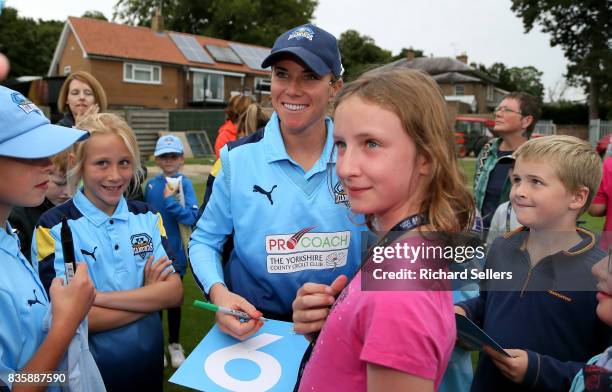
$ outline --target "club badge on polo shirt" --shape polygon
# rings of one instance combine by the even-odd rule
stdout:
[[[350,205],[348,197],[340,181],[338,181],[333,188],[333,191],[335,204],[343,204],[348,208],[350,208]]]
[[[153,242],[151,236],[145,233],[140,233],[131,236],[130,240],[134,251],[134,256],[138,255],[145,259],[149,254],[153,252]]]

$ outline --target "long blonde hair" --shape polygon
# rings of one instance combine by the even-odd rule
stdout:
[[[68,175],[70,184],[75,186],[82,178],[83,170],[83,166],[85,159],[85,148],[90,141],[92,136],[110,134],[118,136],[122,139],[132,158],[134,189],[139,188],[141,179],[144,178],[140,161],[140,153],[138,144],[134,133],[127,123],[115,114],[109,113],[99,113],[85,117],[78,122],[76,126],[77,128],[89,131],[90,137],[76,146],[74,166],[70,170]]]
[[[336,98],[335,109],[350,96],[357,96],[365,101],[389,110],[398,116],[406,132],[416,145],[417,152],[430,162],[432,169],[420,210],[427,218],[429,228],[436,231],[449,232],[458,232],[471,228],[475,215],[472,198],[465,185],[464,175],[460,171],[455,153],[455,141],[442,93],[434,80],[423,72],[415,70],[404,69],[383,72],[367,73],[344,87]],[[373,216],[366,216],[368,226],[372,228]]]

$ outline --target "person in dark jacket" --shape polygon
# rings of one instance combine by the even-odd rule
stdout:
[[[107,100],[105,92],[102,86],[94,76],[84,71],[77,71],[69,75],[64,82],[60,91],[58,98],[58,110],[64,114],[64,117],[56,124],[67,127],[74,127],[79,118],[85,115],[100,112],[105,112],[107,108]]]
[[[478,297],[459,303],[455,311],[468,317],[503,347],[510,356],[486,347],[480,356],[471,391],[568,391],[575,375],[593,355],[601,352],[608,346],[611,329],[596,317],[596,282],[591,273],[592,266],[608,256],[597,245],[596,235],[576,226],[576,220],[588,207],[598,186],[601,173],[601,160],[589,143],[571,136],[548,136],[527,141],[514,152],[515,160],[510,198],[518,220],[524,227],[498,237],[492,244],[487,256],[484,272],[488,277]]]

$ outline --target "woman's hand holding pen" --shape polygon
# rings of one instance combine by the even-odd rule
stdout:
[[[255,307],[242,297],[229,291],[223,284],[217,283],[212,286],[209,293],[211,302],[218,306],[222,306],[227,308],[240,310],[245,312],[253,319],[243,322],[233,316],[219,312],[216,313],[216,321],[221,331],[239,340],[244,340],[256,333],[263,325],[263,322],[259,320],[253,320],[263,316]]]
[[[80,323],[87,314],[92,305],[95,298],[95,292],[93,283],[90,278],[86,263],[78,263],[75,275],[68,285],[63,285],[63,279],[59,278],[55,278],[52,282],[49,291],[52,302],[52,327],[57,326],[63,330],[69,332],[71,337]]]
[[[298,291],[292,306],[293,310],[294,332],[304,334],[309,341],[312,334],[321,330],[329,313],[331,305],[334,303],[336,296],[344,289],[349,279],[343,275],[339,275],[330,286],[324,284],[308,283],[304,284]]]

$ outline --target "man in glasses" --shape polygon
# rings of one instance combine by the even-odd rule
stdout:
[[[502,157],[510,155],[520,146],[528,140],[541,113],[539,101],[534,96],[523,92],[513,92],[506,95],[495,111],[495,124],[494,131],[497,137],[489,141],[482,149],[477,159],[474,186],[474,198],[476,206],[483,218],[483,225],[485,230],[489,229],[493,215],[498,205],[508,200],[511,185],[508,177],[511,161],[507,160],[497,161]]]

